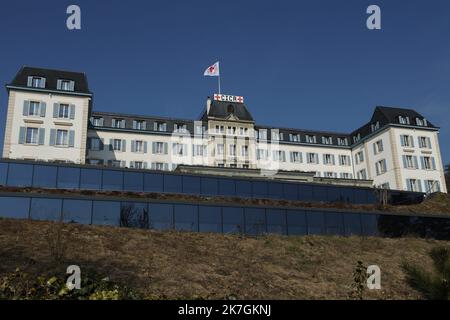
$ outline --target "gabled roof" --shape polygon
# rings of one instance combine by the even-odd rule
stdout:
[[[67,71],[24,66],[20,70],[16,75],[12,82],[8,85],[11,86],[27,88],[28,80],[28,76],[35,76],[42,77],[46,78],[46,82],[44,90],[48,90],[57,91],[57,80],[71,80],[75,83],[73,92],[75,93],[92,94],[89,90],[87,78],[84,73]],[[70,94],[72,92],[62,91],[62,92]]]
[[[202,119],[206,120],[206,118],[217,118],[225,120],[229,119],[234,120],[247,121],[254,122],[254,120],[244,103],[229,102],[212,100],[211,103],[208,114],[204,113]]]

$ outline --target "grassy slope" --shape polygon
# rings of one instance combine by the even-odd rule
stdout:
[[[133,287],[148,297],[163,298],[225,298],[231,295],[238,298],[253,299],[261,298],[286,299],[347,299],[352,281],[352,273],[358,260],[363,261],[365,265],[378,264],[382,271],[382,290],[368,293],[366,297],[386,299],[396,298],[403,299],[417,298],[418,294],[406,285],[400,267],[402,261],[414,262],[430,269],[427,253],[433,246],[440,244],[450,245],[446,242],[408,238],[399,239],[324,237],[313,236],[299,237],[266,236],[258,238],[242,238],[238,236],[196,233],[164,232],[108,227],[74,225],[64,225],[63,233],[67,248],[65,262],[58,264],[52,262],[47,239],[44,235],[48,229],[55,228],[53,223],[11,220],[0,220],[0,275],[12,271],[19,266],[30,272],[64,272],[68,264],[78,264],[84,270],[93,270],[108,276],[113,280]]]

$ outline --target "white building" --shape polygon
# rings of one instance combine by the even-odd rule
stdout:
[[[84,163],[145,169],[172,170],[179,164],[187,165],[260,169],[270,172],[278,170],[306,172],[315,172],[317,176],[340,179],[354,179],[373,180],[374,185],[392,189],[429,192],[438,191],[446,192],[444,173],[438,139],[439,129],[414,110],[377,106],[369,122],[351,133],[343,133],[268,127],[257,125],[245,105],[242,97],[215,95],[213,99],[208,98],[203,115],[197,120],[176,119],[92,111],[92,94],[89,90],[86,76],[82,73],[23,67],[7,87],[9,95],[3,158]]]

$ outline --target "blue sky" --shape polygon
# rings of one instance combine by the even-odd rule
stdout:
[[[222,92],[243,96],[258,124],[309,129],[349,132],[368,121],[376,105],[411,107],[423,114],[432,122],[441,127],[441,147],[445,163],[450,162],[450,3],[446,0],[381,0],[239,1],[174,1],[170,0],[152,1],[69,1],[55,0],[25,1],[4,1],[0,6],[0,83],[7,84],[22,65],[38,66],[86,72],[94,95],[94,110],[166,116],[194,119],[200,115],[207,96],[217,91],[216,78],[203,77],[203,70],[218,59],[221,63]],[[82,31],[69,31],[66,27],[66,7],[71,4],[80,5],[82,13]],[[366,8],[372,4],[381,6],[382,30],[369,31],[366,27]],[[2,142],[6,112],[7,98],[6,90],[0,90],[1,109],[0,136]]]

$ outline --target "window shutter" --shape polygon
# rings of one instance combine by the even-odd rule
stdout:
[[[407,163],[407,159],[405,155],[402,156],[404,168],[407,168],[408,167]]]
[[[435,170],[436,170],[436,165],[435,158],[433,157],[431,157],[432,165],[432,169]]]
[[[157,129],[157,122],[154,122],[154,131],[157,131],[158,127]],[[153,164],[152,165],[153,167]]]
[[[164,170],[168,171],[169,170],[168,163],[164,163],[163,167],[164,169]]]
[[[427,142],[427,147],[430,148],[431,148],[431,139],[430,138],[426,138]]]
[[[102,126],[104,125],[104,119],[102,118],[100,118],[99,125]]]
[[[45,139],[45,128],[39,128],[39,145],[44,145]]]
[[[133,129],[136,129],[137,128],[137,124],[135,120],[133,120]]]
[[[164,154],[168,154],[168,143],[164,143]]]
[[[414,159],[414,163],[415,169],[419,169],[417,156],[414,156],[413,159]]]
[[[300,163],[303,163],[302,152],[299,152],[299,159]]]
[[[104,150],[104,139],[100,139],[99,148],[100,150]]]
[[[407,189],[408,191],[412,191],[411,186],[410,179],[406,179]]]
[[[134,168],[135,166],[134,165],[134,161],[130,161],[130,168]]]
[[[112,151],[113,151],[113,139],[110,139],[109,142],[109,150]]]
[[[121,146],[121,150],[122,152],[126,152],[126,140],[122,140]]]
[[[61,90],[62,86],[62,80],[59,80],[58,78],[57,83],[57,90]]]
[[[146,121],[143,121],[143,130],[146,130],[147,126],[146,128]]]
[[[420,156],[421,168],[421,169],[425,169],[425,164],[424,157],[422,156]]]
[[[69,85],[69,89],[70,91],[74,91],[75,83],[74,81],[70,81]]]
[[[335,164],[335,155],[332,155],[332,162],[334,166]]]
[[[410,136],[411,147],[412,147],[416,146],[414,144],[414,140],[412,136]]]
[[[400,138],[401,146],[404,147],[405,145],[405,136],[401,135],[403,136],[400,136]]]
[[[143,143],[143,152],[146,153],[147,153],[147,143],[145,140]]]
[[[380,140],[380,152],[384,150],[383,140]]]
[[[29,115],[29,111],[30,101],[25,100],[24,102],[23,109],[23,116],[27,116]]]
[[[59,114],[59,105],[58,103],[54,103],[53,108],[53,118],[58,118]]]
[[[56,142],[56,129],[51,129],[50,132],[50,146],[54,146]]]
[[[420,193],[421,192],[423,191],[422,185],[422,182],[419,178],[417,181],[418,188]]]
[[[440,183],[439,181],[435,181],[435,191],[437,192],[441,192]]]
[[[380,175],[380,167],[379,169],[380,165],[381,164],[377,163],[375,165],[376,170],[376,174],[379,175]]]
[[[156,154],[156,142],[152,142],[152,154]]]
[[[41,102],[40,105],[40,115],[41,117],[45,117],[46,111],[46,104],[45,102]]]
[[[125,128],[126,127],[125,120],[121,120],[121,128]]]
[[[20,127],[19,134],[19,144],[24,144],[25,142],[26,128],[24,127]]]
[[[290,155],[290,162],[294,162],[293,152],[291,150]]]
[[[75,117],[75,105],[73,104],[72,103],[69,107],[70,119],[72,119],[72,121]]]
[[[376,143],[373,143],[373,152],[375,156],[377,153],[376,147]]]
[[[74,147],[75,139],[75,132],[74,130],[70,130],[69,133],[69,147]]]
[[[32,85],[33,77],[31,76],[29,76],[27,80],[27,85],[28,87],[32,87]]]
[[[41,88],[45,88],[46,86],[46,78],[41,78]]]
[[[131,140],[131,152],[135,152],[136,151],[135,148],[135,140]]]
[[[92,149],[92,138],[88,137],[87,140],[87,149],[90,150]]]
[[[326,156],[327,155],[323,154],[323,164],[326,164]]]

